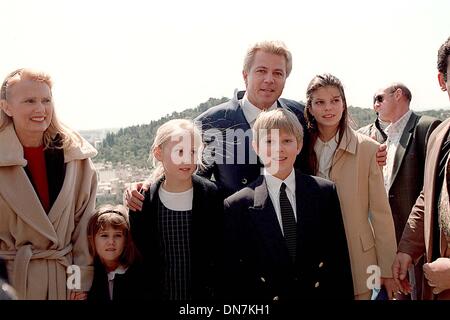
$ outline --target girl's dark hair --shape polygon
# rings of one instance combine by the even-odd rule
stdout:
[[[121,205],[114,206],[110,205],[105,205],[98,208],[90,219],[88,225],[88,230],[89,250],[93,257],[97,256],[95,244],[95,237],[98,232],[112,226],[113,229],[122,230],[125,237],[125,247],[120,258],[120,263],[125,266],[131,265],[135,260],[139,258],[139,254],[133,242],[130,232],[130,227],[127,209]]]
[[[314,92],[321,88],[328,87],[334,87],[338,89],[343,103],[343,112],[338,127],[338,138],[337,145],[339,146],[349,124],[349,119],[345,94],[343,86],[340,80],[331,74],[325,73],[326,74],[317,75],[311,80],[307,88],[306,97],[308,101],[304,110],[304,114],[307,124],[307,128],[310,135],[310,140],[307,146],[307,158],[308,172],[310,172],[314,175],[316,175],[318,171],[318,161],[317,156],[314,150],[314,147],[319,135],[319,132],[316,120],[310,111],[312,104],[313,96]],[[330,169],[330,173],[334,164],[334,162]]]

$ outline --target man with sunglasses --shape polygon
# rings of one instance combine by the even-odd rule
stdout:
[[[427,116],[419,116],[410,109],[410,104],[412,97],[411,91],[402,83],[392,83],[376,91],[373,101],[373,107],[378,116],[374,123],[360,129],[359,132],[370,136],[381,143],[385,143],[387,147],[387,162],[383,169],[386,191],[388,195],[395,226],[397,243],[400,241],[404,228],[412,208],[422,188],[427,141],[432,131],[442,122],[435,118]],[[416,299],[421,294],[421,283],[422,271],[420,267],[410,269],[409,276],[414,289],[410,295],[397,296],[398,299]]]

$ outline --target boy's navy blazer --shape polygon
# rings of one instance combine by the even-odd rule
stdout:
[[[193,189],[192,225],[191,236],[191,263],[193,291],[193,299],[208,300],[215,298],[217,271],[217,256],[220,252],[218,242],[220,238],[220,222],[223,210],[223,203],[214,184],[201,176],[192,175]],[[159,199],[158,191],[163,180],[159,181],[151,185],[150,189],[146,192],[143,207],[141,212],[130,211],[129,216],[132,236],[144,260],[148,273],[152,278],[152,297],[161,300],[162,296],[164,273],[164,258],[159,241],[159,235],[157,221],[157,203]]]
[[[230,299],[252,299],[268,301],[275,300],[288,300],[300,298],[313,299],[353,299],[353,285],[347,244],[337,192],[333,183],[324,179],[303,174],[296,170],[295,175],[296,184],[297,234],[297,253],[295,262],[291,259],[263,176],[242,190],[225,199],[224,226],[224,297]]]
[[[261,173],[262,166],[251,145],[252,135],[250,125],[247,121],[239,102],[243,97],[246,91],[240,91],[235,93],[234,97],[229,101],[209,109],[196,118],[201,124],[204,140],[206,146],[204,154],[207,154],[204,160],[207,165],[207,169],[202,171],[201,175],[210,179],[213,174],[216,182],[224,198],[245,187],[256,179]],[[280,98],[278,100],[278,107],[286,108],[295,114],[304,128],[304,143],[303,150],[307,150],[305,143],[308,142],[306,123],[303,114],[304,106],[296,101]],[[306,165],[304,151],[297,158],[295,167],[304,170]],[[217,142],[215,135],[218,131],[222,133],[223,143]],[[228,148],[233,144],[235,146],[233,150]],[[209,131],[214,136],[208,135]],[[236,137],[229,137],[234,134]],[[210,152],[215,148],[214,152]],[[245,156],[241,153],[245,152]]]

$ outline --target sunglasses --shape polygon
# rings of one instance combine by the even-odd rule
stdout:
[[[376,103],[379,102],[377,103],[382,103],[384,101],[385,97],[384,93],[383,95],[379,94],[381,95],[377,95],[374,97],[374,101],[372,102]]]
[[[385,99],[386,94],[379,94],[375,96],[374,97],[373,104],[374,102],[374,104],[378,102],[378,103],[382,103]],[[392,95],[397,89],[398,88],[395,88],[390,92],[388,94]]]

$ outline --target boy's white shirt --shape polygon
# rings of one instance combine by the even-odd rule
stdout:
[[[294,168],[289,175],[284,181],[271,175],[264,168],[264,176],[267,186],[269,195],[275,210],[281,230],[284,236],[283,229],[279,197],[281,184],[284,182],[286,185],[286,193],[289,200],[293,209],[296,221],[297,221],[296,204],[296,198],[295,193],[296,189],[295,172]]]

